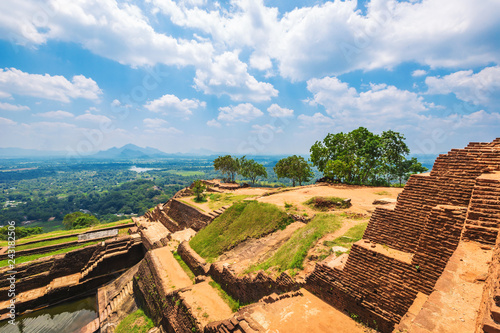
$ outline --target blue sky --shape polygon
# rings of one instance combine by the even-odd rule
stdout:
[[[390,129],[403,133],[413,153],[438,153],[465,146],[469,141],[491,141],[500,135],[500,2],[492,0],[352,1],[334,1],[232,0],[216,2],[205,0],[151,0],[143,1],[85,0],[27,0],[0,3],[0,146],[48,150],[64,150],[71,154],[81,155],[129,143],[157,148],[166,152],[185,152],[200,148],[248,155],[307,153],[311,145],[328,133],[345,132],[363,126],[377,133]]]

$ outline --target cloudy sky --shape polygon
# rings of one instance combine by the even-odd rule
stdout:
[[[437,153],[464,146],[470,141],[491,141],[500,134],[500,0],[347,1],[231,0],[217,2],[205,0],[147,0],[143,1],[87,0],[24,0],[0,1],[0,146],[76,152],[83,154],[129,143],[158,148],[167,152],[188,151],[199,148],[242,154],[307,153],[311,145],[329,133],[344,132],[363,126],[376,133],[390,129],[404,133],[413,153]]]

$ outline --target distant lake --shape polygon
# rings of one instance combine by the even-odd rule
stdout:
[[[138,173],[154,170],[160,170],[157,168],[144,168],[133,166],[128,170],[138,172]]]

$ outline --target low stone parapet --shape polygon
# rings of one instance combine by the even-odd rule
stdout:
[[[263,297],[275,293],[279,294],[300,289],[303,285],[284,272],[275,279],[262,271],[256,274],[251,274],[241,277],[236,275],[226,266],[215,263],[210,266],[209,275],[229,294],[234,298],[240,301],[241,304],[248,304],[253,303],[259,300]]]
[[[189,242],[183,241],[185,242],[180,243],[178,247],[177,252],[195,275],[207,275],[210,269],[210,264],[206,262],[203,258],[190,247]]]

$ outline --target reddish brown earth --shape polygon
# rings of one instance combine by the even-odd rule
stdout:
[[[366,328],[353,320],[344,313],[332,307],[306,290],[301,289],[303,296],[282,299],[274,303],[261,305],[252,309],[251,317],[266,330],[263,332],[274,333],[300,333],[309,332],[328,333],[332,332],[339,333],[353,333],[372,332],[372,330]]]

